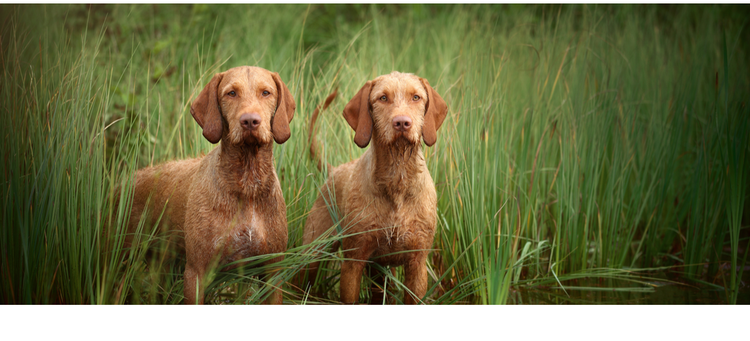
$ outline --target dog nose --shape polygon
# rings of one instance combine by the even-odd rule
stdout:
[[[261,122],[261,118],[258,114],[254,113],[245,113],[247,114],[243,114],[240,118],[240,122],[242,126],[244,129],[253,130],[257,128],[259,126]]]
[[[393,118],[393,126],[395,130],[400,131],[407,131],[411,128],[412,124],[412,119],[406,116],[397,116]]]

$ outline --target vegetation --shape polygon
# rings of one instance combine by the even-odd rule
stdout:
[[[353,134],[339,114],[347,100],[369,79],[394,70],[414,73],[428,79],[451,107],[436,144],[424,152],[438,192],[438,230],[429,264],[430,286],[425,302],[434,304],[523,302],[518,292],[548,289],[556,293],[553,302],[579,302],[569,296],[573,290],[651,291],[661,283],[675,281],[722,290],[723,302],[737,303],[750,242],[750,163],[750,114],[747,104],[750,91],[748,8],[733,6],[558,6],[286,5],[230,6],[82,5],[20,6],[1,5],[0,10],[0,139],[2,143],[0,301],[7,303],[181,303],[184,260],[158,248],[159,234],[147,234],[127,253],[117,233],[112,243],[104,226],[120,231],[127,218],[127,204],[115,208],[116,194],[125,202],[135,170],[168,160],[200,156],[212,149],[189,114],[189,103],[215,72],[241,65],[255,65],[279,72],[298,102],[289,142],[274,147],[276,166],[288,208],[289,250],[277,276],[286,281],[313,258],[300,247],[303,223],[325,177],[307,156],[307,129],[314,107],[338,86],[340,97],[321,115],[318,135],[325,159],[334,166],[360,156],[363,151],[352,143]],[[212,303],[259,303],[268,291],[255,283],[262,268],[245,267],[216,274],[207,296]],[[321,255],[327,260],[319,295],[285,284],[285,304],[337,302],[338,252]],[[388,271],[387,289],[398,303],[406,288]]]

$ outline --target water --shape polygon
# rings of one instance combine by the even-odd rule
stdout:
[[[712,286],[696,283],[651,282],[646,285],[620,280],[580,280],[575,283],[563,283],[566,287],[566,291],[554,287],[515,290],[511,295],[509,300],[509,304],[728,304],[728,294],[725,290]],[[750,304],[750,288],[741,286],[737,304]]]

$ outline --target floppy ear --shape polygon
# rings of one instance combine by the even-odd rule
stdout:
[[[368,81],[348,103],[345,107],[343,114],[351,128],[355,130],[354,142],[361,148],[365,147],[369,144],[372,134],[372,130],[373,122],[370,114],[369,97],[373,81]]]
[[[198,96],[193,102],[190,108],[190,113],[203,130],[203,136],[210,142],[214,144],[221,140],[223,129],[222,117],[217,96],[218,86],[223,77],[223,73],[216,73],[209,83],[203,89]]]
[[[438,93],[431,87],[426,79],[420,78],[421,81],[428,95],[428,100],[426,104],[424,124],[422,130],[423,139],[427,146],[431,146],[435,144],[437,139],[437,131],[442,124],[447,115],[448,108],[446,103]]]
[[[279,144],[286,142],[289,138],[291,134],[289,124],[293,118],[296,107],[294,99],[286,85],[281,79],[278,73],[272,72],[272,77],[276,85],[278,95],[276,111],[271,121],[271,130],[275,141]]]

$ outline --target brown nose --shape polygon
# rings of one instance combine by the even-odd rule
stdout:
[[[246,113],[241,116],[240,119],[241,126],[245,129],[250,130],[254,130],[259,126],[261,122],[261,118],[258,114],[254,113]]]
[[[395,130],[400,131],[407,131],[411,128],[412,124],[412,119],[406,116],[397,116],[393,118],[393,126]]]

